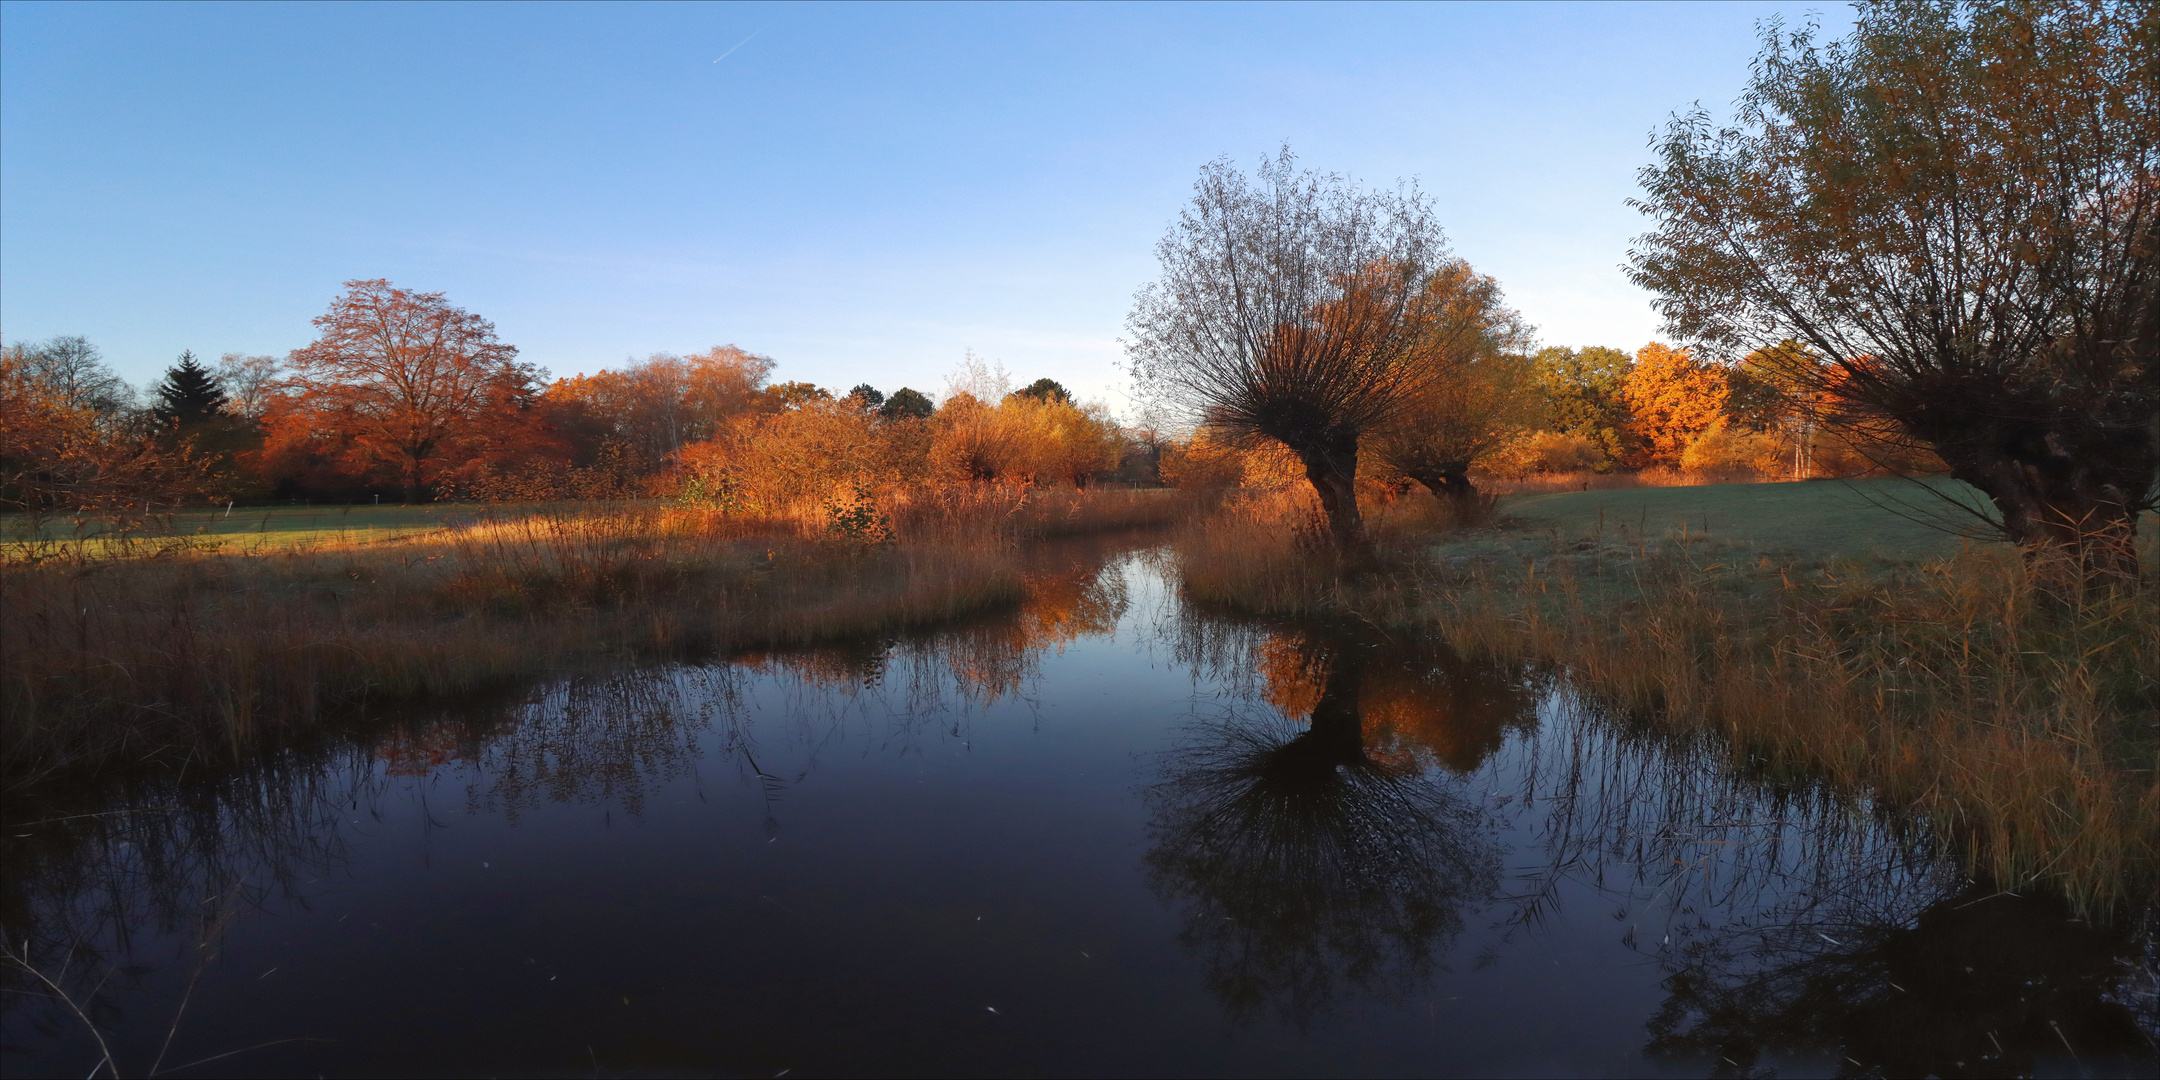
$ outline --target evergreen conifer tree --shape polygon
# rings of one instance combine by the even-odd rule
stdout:
[[[190,351],[185,351],[156,388],[157,404],[152,411],[164,424],[185,426],[202,422],[221,414],[226,403],[226,395],[209,369],[200,364]]]

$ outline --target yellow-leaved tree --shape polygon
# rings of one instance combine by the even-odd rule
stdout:
[[[1676,349],[1653,341],[1637,351],[1636,362],[1621,390],[1630,413],[1629,426],[1641,445],[1642,459],[1633,464],[1677,466],[1690,445],[1722,419],[1729,390],[1727,375],[1722,368],[1698,360],[1690,349]]]

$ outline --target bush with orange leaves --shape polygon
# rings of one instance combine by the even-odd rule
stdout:
[[[1704,478],[1745,482],[1779,474],[1788,457],[1787,448],[1779,438],[1767,433],[1748,430],[1720,419],[1693,439],[1682,453],[1678,464],[1683,472]]]
[[[1203,492],[1242,488],[1269,490],[1305,483],[1303,464],[1286,446],[1268,439],[1237,440],[1212,429],[1203,429],[1183,441],[1165,442],[1159,471],[1162,481],[1172,487]]]
[[[714,438],[685,445],[675,455],[684,482],[679,496],[686,504],[756,516],[783,516],[803,506],[823,503],[838,491],[882,487],[905,478],[894,467],[890,446],[874,414],[851,401],[809,398],[776,413],[736,415],[723,424]]]
[[[964,391],[951,396],[937,414],[929,458],[930,475],[938,481],[1087,486],[1096,476],[1116,470],[1123,447],[1122,434],[1103,405],[1076,405],[1059,398],[1010,394],[994,407]]]

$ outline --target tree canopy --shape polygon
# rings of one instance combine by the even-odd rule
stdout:
[[[1430,272],[1445,258],[1445,239],[1426,199],[1413,188],[1369,191],[1338,175],[1301,170],[1287,147],[1246,175],[1225,158],[1204,165],[1191,202],[1156,247],[1161,276],[1141,291],[1127,320],[1130,366],[1143,395],[1225,433],[1273,439],[1298,455],[1339,543],[1351,543],[1361,531],[1354,484],[1360,439],[1406,407],[1421,387],[1417,356],[1425,314],[1420,306]]]
[[[346,439],[355,451],[396,470],[408,501],[418,501],[436,474],[441,451],[448,442],[471,431],[476,423],[533,393],[534,369],[516,361],[516,348],[498,341],[491,322],[449,304],[441,293],[414,293],[380,279],[351,281],[325,314],[313,320],[320,334],[316,342],[292,354],[290,385],[298,392],[286,427],[310,433],[327,429]]]
[[[1933,449],[1958,477],[1989,495],[2006,536],[2033,551],[2068,553],[2090,579],[2136,574],[2136,515],[2154,505],[2160,472],[2160,174],[2160,6],[2089,1],[2048,4],[1864,4],[1849,39],[1823,44],[1812,29],[1768,31],[1734,122],[1719,128],[1700,110],[1673,119],[1637,204],[1657,222],[1631,251],[1631,277],[1653,292],[1672,332],[1729,355],[1797,341],[1785,373],[1835,406],[1824,422],[1885,425]]]

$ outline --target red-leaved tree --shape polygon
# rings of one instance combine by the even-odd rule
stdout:
[[[532,397],[536,374],[532,366],[516,362],[516,348],[498,341],[492,322],[448,304],[442,293],[411,292],[379,279],[350,281],[327,313],[313,320],[320,333],[316,343],[291,354],[289,386],[291,411],[318,435],[337,438],[354,454],[398,476],[408,502],[422,499],[449,459],[444,452],[461,439],[484,433]]]

